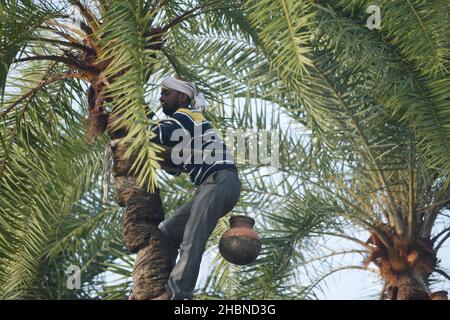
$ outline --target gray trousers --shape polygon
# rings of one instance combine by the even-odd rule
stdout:
[[[217,224],[218,220],[232,210],[240,197],[241,185],[237,172],[226,170],[220,170],[213,173],[198,187],[193,198],[165,221],[160,228],[163,233],[167,236],[171,248],[169,253],[174,267],[169,277],[166,288],[172,300],[176,300],[190,298],[195,287],[198,276],[203,253],[205,249],[208,239]],[[180,251],[180,257],[177,263],[175,264],[179,249]]]

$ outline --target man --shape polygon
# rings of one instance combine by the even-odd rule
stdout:
[[[157,136],[151,141],[173,148],[171,160],[175,163],[184,171],[189,172],[191,180],[197,187],[194,197],[169,218],[159,229],[167,236],[170,246],[170,256],[173,267],[166,286],[166,292],[153,300],[185,299],[190,297],[195,287],[205,246],[219,219],[231,211],[238,201],[241,189],[241,185],[235,164],[225,145],[209,122],[203,117],[202,113],[206,108],[207,104],[202,94],[197,91],[195,84],[173,77],[169,77],[163,80],[160,100],[164,113],[168,116],[167,120],[161,121],[153,130]],[[175,265],[179,249],[180,257]],[[188,108],[191,104],[193,109]]]

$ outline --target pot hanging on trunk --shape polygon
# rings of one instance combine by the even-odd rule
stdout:
[[[245,216],[233,216],[229,218],[230,225],[230,229],[223,234],[219,242],[219,250],[224,259],[234,264],[241,265],[245,265],[255,261],[261,250],[261,240],[257,233],[253,229],[255,222],[252,218]]]

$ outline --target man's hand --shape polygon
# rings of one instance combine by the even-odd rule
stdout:
[[[171,160],[171,156],[172,148],[168,147],[164,145],[158,145],[164,149],[162,151],[157,153],[157,155],[163,159],[163,160],[159,162],[162,169],[168,173],[169,174],[177,176],[182,172],[187,172],[187,171],[180,167],[174,164]]]

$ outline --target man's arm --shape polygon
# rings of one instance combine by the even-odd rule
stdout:
[[[152,142],[166,147],[164,151],[160,154],[164,160],[164,163],[160,163],[162,167],[168,174],[176,176],[180,175],[183,170],[172,163],[170,159],[171,149],[176,142],[171,140],[172,133],[176,130],[182,128],[177,121],[171,119],[167,119],[159,122],[158,124],[154,126],[150,129],[155,133],[155,137],[150,140]]]
[[[169,119],[161,121],[157,124],[157,125],[149,129],[152,131],[157,135],[155,137],[151,139],[151,143],[152,142],[163,145],[169,147],[173,147],[176,142],[171,140],[171,137],[174,131],[179,129],[183,129],[179,123],[174,119]]]

